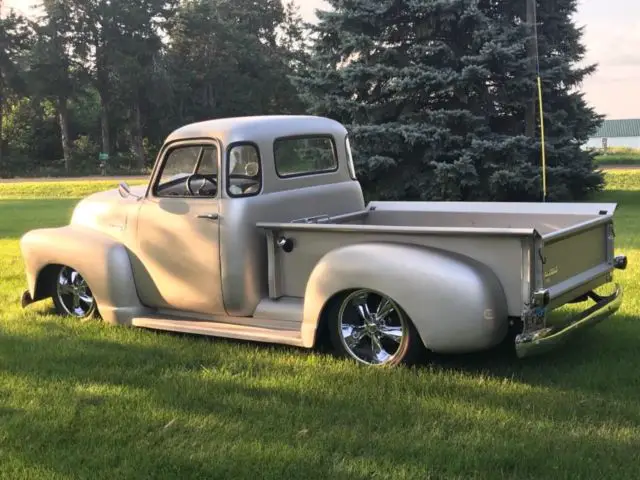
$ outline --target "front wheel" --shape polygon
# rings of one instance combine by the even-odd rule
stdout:
[[[55,282],[53,298],[56,311],[59,315],[68,316],[80,319],[84,319],[94,317],[97,311],[97,307],[95,299],[92,292],[83,276],[73,268],[64,265],[55,277]]]
[[[359,289],[348,294],[335,303],[329,313],[329,330],[332,343],[337,352],[345,356],[350,357],[363,364],[374,366],[409,364],[417,361],[424,348],[415,328],[406,314],[390,297],[368,289]]]

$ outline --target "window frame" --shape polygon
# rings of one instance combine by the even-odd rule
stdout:
[[[257,196],[263,192],[264,186],[264,172],[261,152],[258,143],[251,141],[237,141],[229,144],[225,151],[225,171],[224,175],[225,187],[224,189],[229,198],[249,198]],[[231,171],[230,167],[231,153],[233,149],[241,146],[249,146],[254,148],[256,152],[259,166],[259,171],[257,175],[260,179],[260,188],[255,192],[248,194],[234,194],[230,192],[231,183],[229,178]]]
[[[312,176],[333,173],[337,172],[340,167],[340,162],[335,139],[332,134],[304,134],[300,135],[285,136],[274,139],[273,144],[273,152],[274,168],[277,176],[282,179],[288,179]],[[278,169],[278,163],[276,153],[276,145],[278,142],[290,140],[305,140],[308,139],[329,139],[332,147],[334,160],[335,160],[335,167],[331,169],[319,170],[315,170],[304,172],[285,175],[281,174]]]
[[[347,160],[347,165],[350,177],[353,181],[357,180],[357,173],[355,168],[355,164],[353,158],[353,153],[351,147],[350,135],[345,135],[345,153]]]
[[[169,144],[164,147],[159,156],[160,160],[157,164],[152,174],[153,176],[148,189],[148,196],[152,198],[165,199],[181,199],[212,200],[220,198],[220,189],[221,146],[219,140],[207,138],[196,138],[192,139],[177,141]],[[187,195],[166,195],[158,194],[157,190],[167,163],[169,157],[173,151],[181,148],[196,147],[200,148],[200,153],[194,169],[196,173],[203,159],[204,148],[214,146],[217,152],[216,161],[218,172],[218,182],[215,196]]]

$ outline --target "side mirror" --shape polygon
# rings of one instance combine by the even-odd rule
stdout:
[[[126,182],[122,182],[121,184],[120,182],[118,189],[119,193],[122,198],[133,197],[137,200],[141,200],[141,197],[137,196],[132,193],[130,188],[128,184]]]

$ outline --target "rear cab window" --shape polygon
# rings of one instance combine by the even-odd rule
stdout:
[[[274,159],[277,176],[284,178],[333,172],[338,169],[338,164],[336,148],[333,137],[329,135],[317,136],[310,136],[281,138],[274,141]]]

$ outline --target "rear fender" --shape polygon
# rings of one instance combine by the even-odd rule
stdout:
[[[105,322],[117,324],[130,324],[133,317],[143,314],[146,310],[138,298],[130,260],[126,247],[115,239],[99,232],[85,227],[69,225],[61,228],[39,229],[30,231],[21,238],[20,245],[25,265],[29,292],[32,299],[36,301],[51,297],[54,293],[53,286],[58,268],[64,265],[76,269],[87,281],[95,297],[100,314]]]
[[[305,346],[313,345],[321,318],[327,305],[337,294],[359,288],[367,288],[386,294],[395,300],[412,320],[425,346],[434,352],[457,353],[482,350],[496,345],[504,339],[508,330],[508,314],[506,297],[498,278],[491,269],[471,258],[445,251],[412,245],[383,243],[362,243],[336,249],[325,255],[313,270],[306,287],[302,333]]]

